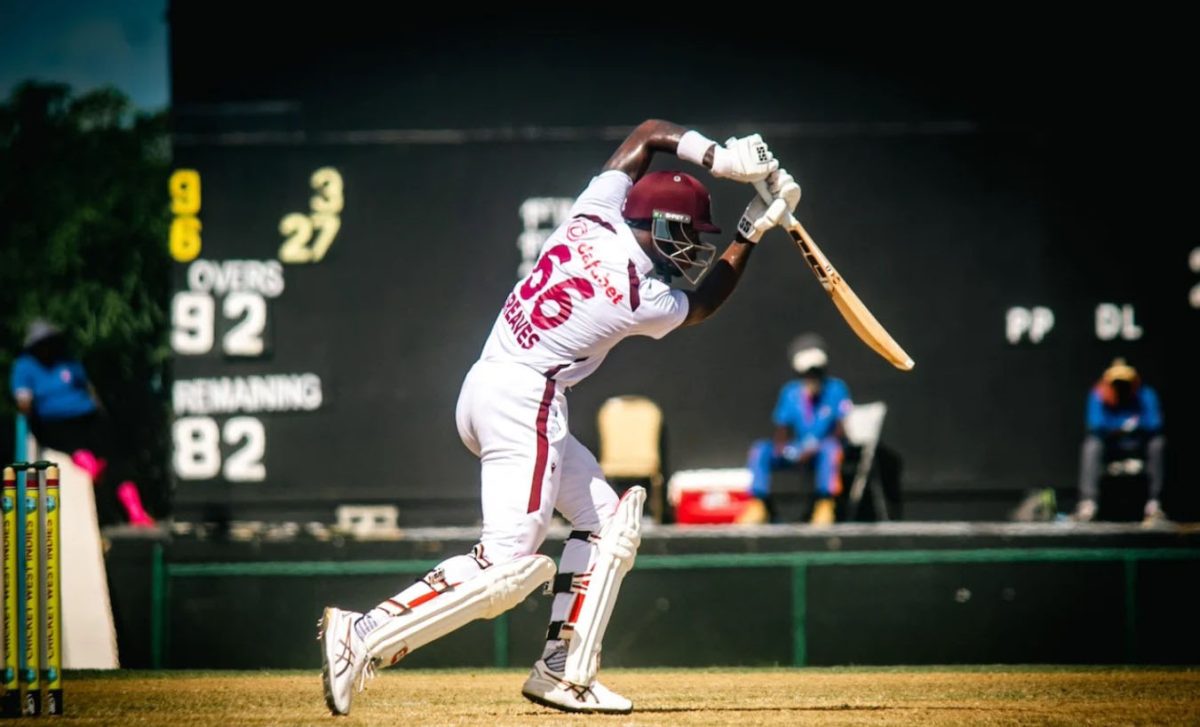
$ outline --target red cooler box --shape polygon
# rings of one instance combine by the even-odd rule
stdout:
[[[675,510],[675,521],[679,524],[734,524],[746,510],[752,498],[749,492],[751,477],[750,470],[743,468],[683,470],[675,472],[668,483],[668,495]]]

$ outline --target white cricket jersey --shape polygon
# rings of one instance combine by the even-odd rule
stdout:
[[[530,275],[515,286],[506,301],[481,354],[480,361],[521,363],[553,378],[565,386],[574,385],[595,371],[613,346],[630,335],[645,335],[660,338],[680,325],[689,311],[686,294],[651,276],[654,266],[622,218],[622,206],[633,182],[624,172],[611,170],[596,176],[570,209],[568,220],[549,236]]]

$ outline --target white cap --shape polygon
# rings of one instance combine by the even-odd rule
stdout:
[[[826,353],[822,350],[818,348],[806,348],[794,352],[792,358],[792,366],[795,371],[802,374],[812,369],[825,367],[828,361]]]
[[[788,352],[793,369],[801,375],[813,369],[825,367],[828,361],[824,340],[818,335],[813,333],[807,333],[799,336],[792,341]]]
[[[51,323],[43,319],[35,319],[29,326],[24,342],[24,347],[29,348],[44,340],[62,334],[61,330]]]

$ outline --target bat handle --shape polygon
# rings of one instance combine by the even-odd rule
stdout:
[[[773,199],[765,180],[761,180],[753,183],[753,184],[760,197],[766,204],[770,205]],[[797,224],[796,218],[789,213],[785,221],[785,225],[791,227]]]

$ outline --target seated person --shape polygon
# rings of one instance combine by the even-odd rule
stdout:
[[[799,378],[788,381],[781,389],[772,417],[775,427],[775,438],[758,440],[751,446],[748,462],[752,475],[751,494],[763,502],[774,520],[771,496],[771,475],[776,471],[806,466],[815,469],[816,500],[811,518],[813,524],[829,524],[835,521],[835,499],[842,491],[841,465],[843,458],[843,439],[842,420],[852,407],[849,390],[844,381],[828,375],[826,369],[828,359],[823,341],[813,333],[796,338],[789,349],[789,359]]]
[[[68,354],[64,332],[44,320],[35,320],[30,326],[22,353],[14,362],[11,372],[11,391],[19,411],[28,417],[31,430],[41,446],[68,454],[74,463],[88,473],[96,487],[97,514],[102,525],[116,524],[120,519],[116,512],[117,503],[124,509],[128,524],[141,527],[154,525],[154,519],[144,510],[136,485],[128,477],[129,457],[123,456],[112,425],[80,361]]]
[[[1164,518],[1159,499],[1163,484],[1163,456],[1165,441],[1162,431],[1162,416],[1157,395],[1153,388],[1143,383],[1137,371],[1123,359],[1116,358],[1090,392],[1087,405],[1087,434],[1082,448],[1079,487],[1079,501],[1074,519],[1086,522],[1095,518],[1098,510],[1099,487],[1105,463],[1131,458],[1144,460],[1149,481],[1148,498],[1144,507],[1144,517],[1148,520]]]

